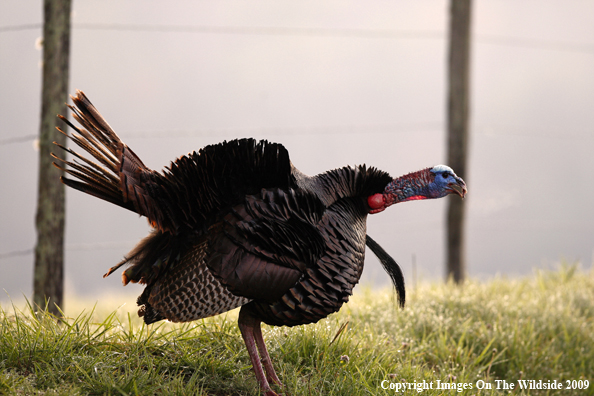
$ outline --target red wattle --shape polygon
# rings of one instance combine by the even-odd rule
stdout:
[[[368,203],[369,207],[373,210],[381,209],[385,207],[385,201],[383,195],[384,194],[378,193],[368,197]]]

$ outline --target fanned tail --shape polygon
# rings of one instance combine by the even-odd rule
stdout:
[[[130,210],[135,210],[131,202],[126,202],[120,189],[120,181],[119,170],[122,162],[118,159],[123,143],[88,99],[82,91],[77,91],[77,95],[70,97],[76,106],[68,105],[72,112],[74,119],[81,125],[81,129],[61,115],[57,116],[77,133],[68,134],[58,127],[57,129],[94,158],[97,162],[91,160],[84,157],[71,149],[54,142],[58,147],[71,154],[74,158],[70,161],[61,158],[52,153],[52,156],[60,162],[53,164],[78,180],[62,177],[61,181],[68,186]]]
[[[57,129],[90,155],[92,159],[87,158],[71,149],[55,143],[59,147],[74,156],[70,161],[51,154],[58,161],[53,164],[74,178],[61,177],[62,182],[68,186],[124,208],[146,216],[151,220],[158,220],[160,216],[152,200],[145,191],[145,183],[153,171],[147,168],[128,146],[124,144],[82,91],[77,90],[76,96],[71,96],[74,105],[67,105],[72,110],[74,119],[81,125],[79,127],[70,122],[62,115],[57,116],[76,132],[69,134],[58,128]]]

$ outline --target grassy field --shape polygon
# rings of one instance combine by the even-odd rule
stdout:
[[[485,283],[470,281],[460,288],[449,284],[428,284],[409,291],[407,307],[400,311],[390,290],[376,291],[363,287],[340,312],[314,325],[286,328],[264,327],[264,336],[278,374],[286,387],[280,391],[285,395],[509,395],[594,395],[594,273],[579,271],[576,266],[565,266],[554,272],[538,272],[533,276],[518,280],[498,279]],[[1,306],[0,314],[0,394],[33,395],[258,395],[259,391],[236,323],[237,311],[214,318],[181,325],[168,323],[145,326],[136,315],[132,299],[123,307],[101,301],[95,308],[69,303],[66,320],[59,322],[46,315],[35,316],[30,307]],[[533,385],[561,383],[563,390],[520,390],[519,383],[529,385]],[[503,389],[512,383],[514,388]]]

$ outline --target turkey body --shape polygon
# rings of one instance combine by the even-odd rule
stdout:
[[[178,161],[207,162],[225,173],[212,178],[212,187],[228,183],[230,188],[237,188],[238,184],[227,176],[241,172],[230,163],[226,166],[217,167],[218,152],[228,152],[230,146],[242,151],[255,151],[265,154],[274,153],[277,157],[265,162],[291,171],[280,180],[266,179],[267,184],[252,188],[256,183],[252,180],[244,191],[235,191],[239,199],[215,205],[210,215],[196,216],[201,220],[189,225],[188,215],[182,216],[186,225],[177,232],[156,229],[129,254],[127,260],[133,264],[124,274],[125,281],[141,282],[147,285],[137,304],[142,305],[139,312],[148,324],[163,319],[175,322],[186,322],[222,313],[244,305],[267,324],[292,326],[316,322],[339,309],[347,301],[362,273],[365,253],[367,207],[363,197],[382,190],[391,176],[372,169],[347,167],[313,177],[304,176],[291,165],[283,146],[251,139],[243,139],[208,147]],[[260,169],[250,168],[248,163],[243,163],[240,170],[253,175]],[[205,187],[205,181],[193,178],[187,182]],[[163,186],[171,181],[171,177],[161,181]]]
[[[139,314],[147,324],[166,319],[175,322],[189,322],[241,307],[238,323],[261,389],[268,396],[276,395],[269,383],[281,384],[275,372],[262,337],[260,324],[295,326],[316,322],[339,309],[349,298],[362,273],[366,244],[377,255],[396,287],[402,305],[404,301],[404,282],[400,268],[392,258],[366,234],[367,214],[380,212],[390,205],[411,200],[438,198],[454,192],[464,198],[467,186],[448,166],[440,165],[393,179],[388,173],[366,166],[344,167],[312,176],[303,175],[291,162],[287,150],[280,144],[248,138],[211,145],[177,159],[161,173],[146,167],[139,158],[115,133],[84,94],[78,91],[70,108],[79,127],[60,116],[76,133],[66,135],[92,158],[86,157],[66,147],[58,146],[75,157],[70,161],[53,155],[59,162],[53,164],[74,178],[63,177],[62,182],[71,187],[147,217],[153,229],[123,260],[108,271],[106,276],[128,263],[122,274],[123,283],[136,282],[147,285],[138,300]]]

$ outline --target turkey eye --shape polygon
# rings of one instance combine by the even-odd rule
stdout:
[[[442,177],[445,179],[446,179],[451,175],[447,172],[443,172],[445,173],[442,173]]]

